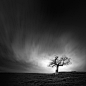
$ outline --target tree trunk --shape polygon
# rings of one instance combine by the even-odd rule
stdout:
[[[58,69],[59,65],[56,65],[56,70],[55,74],[58,74]]]

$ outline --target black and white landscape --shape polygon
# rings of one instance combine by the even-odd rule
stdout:
[[[49,83],[54,84],[54,82],[57,84],[64,84],[69,83],[74,84],[78,83],[82,86],[85,84],[82,84],[82,85],[78,82],[84,83],[85,79],[86,65],[86,10],[85,3],[79,1],[75,2],[71,1],[71,2],[52,0],[54,1],[48,0],[1,0],[0,3],[0,72],[1,72],[0,76],[4,77],[5,80],[5,77],[6,73],[11,73],[7,75],[9,82],[12,75],[12,82],[19,83],[23,82],[21,81],[22,79],[24,83],[29,83],[31,80],[31,84],[34,80],[34,83],[40,82],[44,83],[49,84]],[[68,57],[68,58],[72,58],[70,60],[72,64],[68,65],[60,66],[58,70],[59,74],[55,75],[52,75],[55,73],[56,67],[52,67],[54,68],[48,66],[53,59],[57,56],[60,58],[64,55]],[[33,77],[36,77],[36,82],[35,82]],[[24,73],[22,74],[14,74],[16,73]],[[77,71],[75,72],[71,73],[73,72],[71,71]],[[15,79],[14,81],[15,77],[17,77],[16,80]],[[24,78],[27,77],[27,79]],[[42,79],[39,78],[42,77]],[[84,77],[83,79],[81,78]]]

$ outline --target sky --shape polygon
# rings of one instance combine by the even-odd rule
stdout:
[[[85,3],[79,2],[80,1],[74,2],[68,2],[62,1],[56,2],[56,0],[50,1],[52,0],[20,0],[2,0],[4,1],[0,1],[0,72],[6,72],[33,73],[54,73],[56,68],[54,67],[48,67],[49,64],[51,60],[55,58],[55,56],[58,56],[59,58],[63,55],[65,55],[69,58],[71,58],[71,60],[72,64],[64,66],[60,66],[59,68],[59,72],[66,71],[66,72],[71,71],[75,71],[82,72],[80,71],[86,72],[86,32],[86,10]]]

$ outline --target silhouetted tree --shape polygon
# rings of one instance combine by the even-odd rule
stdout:
[[[59,66],[68,65],[71,63],[70,60],[71,59],[65,56],[63,56],[59,59],[58,60],[58,56],[56,56],[55,59],[50,62],[49,66],[52,67],[56,66],[56,70],[55,74],[59,73],[58,72],[58,70]]]

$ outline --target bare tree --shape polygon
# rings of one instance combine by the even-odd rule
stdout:
[[[59,73],[58,72],[59,65],[60,66],[67,65],[71,64],[70,59],[71,58],[69,58],[64,55],[65,56],[62,56],[59,60],[58,56],[54,57],[56,58],[50,62],[49,66],[52,67],[56,66],[56,70],[55,74]]]

